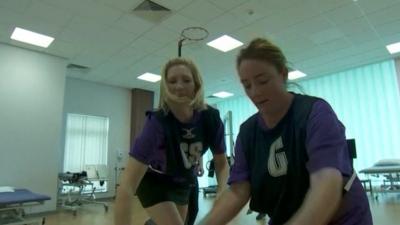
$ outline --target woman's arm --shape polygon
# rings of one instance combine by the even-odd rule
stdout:
[[[338,118],[330,105],[324,101],[320,100],[314,103],[313,108],[309,116],[306,134],[306,146],[309,159],[306,166],[310,174],[310,188],[301,206],[287,224],[302,224],[313,225],[328,224],[336,211],[341,200],[344,182],[343,179],[344,176],[350,176],[352,172],[348,149],[346,145],[345,128]]]
[[[311,174],[310,188],[301,207],[289,221],[284,225],[324,225],[329,222],[336,211],[340,202],[342,194],[343,186],[343,179],[341,174],[339,170],[332,168],[325,168]]]
[[[124,171],[120,186],[118,187],[117,191],[114,216],[114,225],[131,225],[131,218],[132,208],[131,203],[137,188],[145,173],[148,167],[147,165],[139,161],[132,157],[129,157],[126,167]]]
[[[227,187],[227,181],[229,173],[229,167],[227,161],[226,154],[214,154],[213,157],[215,168],[216,175],[218,186],[217,195],[221,194]]]
[[[236,216],[248,201],[250,197],[250,186],[249,182],[245,181],[244,182],[240,182],[232,184],[229,188],[223,191],[220,198],[217,199],[212,209],[200,223],[200,225],[225,225]]]

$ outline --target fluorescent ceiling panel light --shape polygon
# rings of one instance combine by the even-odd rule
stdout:
[[[386,46],[386,47],[390,54],[394,54],[400,52],[400,42],[396,42],[398,43],[394,43]]]
[[[233,93],[226,92],[224,91],[220,91],[222,92],[218,92],[211,95],[219,98],[226,98],[234,95],[233,94]]]
[[[307,76],[306,75],[306,74],[298,70],[293,71],[289,72],[288,77],[289,80],[293,80]]]
[[[157,82],[161,80],[161,76],[159,75],[154,74],[150,73],[145,73],[136,78],[143,80],[151,82]]]
[[[46,48],[54,41],[54,38],[52,37],[37,33],[27,30],[17,27],[16,27],[13,32],[10,38],[14,40],[34,45]]]
[[[208,45],[219,50],[223,52],[227,52],[236,48],[243,45],[243,43],[227,35],[224,35],[212,41],[207,43],[207,45]]]

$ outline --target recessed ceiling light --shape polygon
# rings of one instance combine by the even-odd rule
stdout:
[[[234,95],[233,94],[233,93],[226,92],[224,91],[220,91],[222,92],[218,92],[211,95],[219,98],[226,98]]]
[[[212,41],[206,44],[221,51],[226,52],[227,52],[238,47],[243,45],[243,43],[227,35],[224,35]]]
[[[289,72],[288,77],[289,80],[293,80],[307,76],[306,75],[306,74],[298,70],[293,71]]]
[[[34,45],[46,48],[54,41],[54,38],[52,37],[37,33],[27,30],[17,27],[16,27],[13,32],[10,38],[14,40]]]
[[[394,43],[386,46],[386,47],[390,54],[394,54],[400,52],[400,42],[396,42],[398,43]]]
[[[151,82],[157,82],[161,80],[161,76],[159,75],[154,74],[150,73],[145,73],[136,78],[143,80]]]

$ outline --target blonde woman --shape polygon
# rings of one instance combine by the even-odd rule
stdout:
[[[141,203],[153,221],[158,225],[183,225],[186,217],[190,191],[196,183],[197,176],[196,169],[203,154],[210,148],[215,162],[219,192],[225,188],[228,174],[228,166],[225,152],[224,127],[217,110],[204,103],[203,85],[201,77],[195,65],[189,60],[181,58],[176,58],[167,62],[163,69],[160,87],[160,104],[158,110],[147,113],[147,120],[141,134],[137,138],[133,147],[130,151],[130,155],[120,187],[117,192],[115,215],[115,225],[131,225],[131,206],[132,198],[135,192]]]

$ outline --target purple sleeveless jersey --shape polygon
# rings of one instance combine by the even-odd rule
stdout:
[[[345,139],[345,128],[339,120],[330,105],[326,101],[318,100],[313,106],[308,122],[307,126],[306,147],[309,158],[306,167],[310,174],[326,167],[336,168],[342,173],[346,180],[351,176],[352,171],[350,159]],[[359,179],[356,178],[350,190],[344,195],[343,200],[336,215],[328,225],[372,225],[372,218],[367,197]],[[241,143],[238,138],[235,147],[235,162],[232,168],[228,182],[230,184],[237,182],[250,180],[250,173],[244,153],[241,146]],[[268,130],[260,115],[257,122],[264,130]]]

